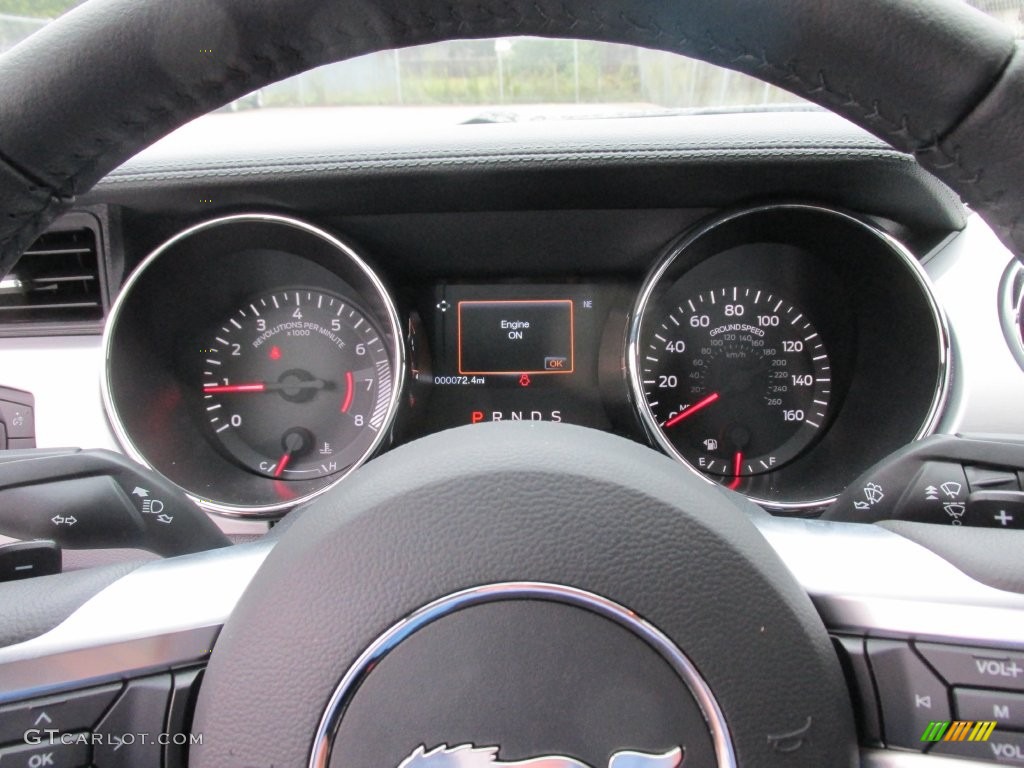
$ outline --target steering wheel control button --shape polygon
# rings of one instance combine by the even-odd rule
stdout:
[[[936,743],[929,752],[930,755],[944,755],[961,757],[1010,765],[1024,765],[1024,734],[994,730],[986,741],[971,741],[968,737],[962,740],[943,740]]]
[[[899,641],[867,639],[867,651],[879,692],[886,745],[922,751],[928,744],[921,741],[922,734],[931,722],[952,719],[946,686],[913,651],[909,644]]]
[[[720,710],[693,665],[664,635],[623,608],[593,594],[557,585],[523,583],[492,585],[451,595],[418,611],[377,640],[345,676],[328,705],[314,747],[314,765],[324,768],[376,768],[383,766],[471,765],[458,758],[478,757],[483,763],[540,760],[560,765],[599,768],[624,762],[656,768],[678,768],[682,765],[734,766],[731,742]],[[400,695],[409,690],[444,692],[443,697]]]
[[[4,387],[0,387],[0,421],[5,426],[8,438],[21,439],[32,438],[34,441],[35,433],[34,410],[34,397],[31,393]]]
[[[953,698],[956,715],[960,720],[984,721],[989,720],[997,722],[1000,729],[1009,730],[1024,730],[1024,695],[983,689],[963,688],[954,688]]]
[[[34,415],[32,407],[0,400],[0,417],[5,425],[7,433],[10,438],[34,438]]]
[[[0,708],[0,743],[16,742],[25,743],[26,733],[38,731],[40,737],[46,736],[44,731],[48,730],[66,733],[91,729],[99,720],[121,689],[121,685],[109,685],[82,691],[63,694],[58,696],[18,703]]]
[[[986,491],[973,491],[968,500],[968,513],[971,517],[973,525],[992,528],[1015,529],[1024,528],[1024,493],[1017,491]]]
[[[158,676],[133,680],[129,682],[124,692],[96,728],[96,733],[103,737],[95,743],[93,762],[96,768],[161,768],[162,746],[159,742],[160,735],[164,733],[172,682],[170,673]]]
[[[966,648],[941,644],[916,643],[916,648],[933,668],[951,685],[957,685],[1018,691],[1024,691],[1024,653],[983,648]]]
[[[14,542],[0,546],[0,582],[19,580],[32,577],[60,573],[62,569],[61,549],[51,540],[38,540],[34,541]]]
[[[46,734],[41,735],[39,744],[29,743],[0,749],[0,768],[87,768],[91,765],[90,756],[90,733],[66,734],[62,737],[54,735],[53,740]]]

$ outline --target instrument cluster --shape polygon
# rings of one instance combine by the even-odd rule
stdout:
[[[652,256],[647,275],[478,280],[440,279],[416,283],[378,267],[333,234],[285,216],[233,215],[193,227],[172,238],[139,265],[119,295],[107,327],[104,402],[116,433],[129,454],[164,474],[210,511],[242,516],[274,516],[331,488],[366,459],[390,446],[448,427],[490,421],[553,421],[585,425],[650,443],[708,481],[742,492],[775,512],[813,515],[874,461],[933,429],[947,389],[948,332],[920,265],[904,247],[872,224],[844,213],[810,205],[786,204],[745,209],[705,220]]]

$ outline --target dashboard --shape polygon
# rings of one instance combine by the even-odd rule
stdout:
[[[906,158],[828,114],[799,112],[745,116],[743,126],[727,115],[596,121],[581,136],[576,125],[458,126],[466,135],[426,135],[423,149],[397,156],[387,136],[345,147],[320,135],[302,158],[275,156],[265,139],[223,147],[173,135],[117,171],[82,200],[81,212],[103,222],[111,305],[101,336],[4,339],[5,385],[35,393],[41,446],[112,444],[176,483],[229,530],[239,522],[274,519],[341,482],[367,459],[422,436],[459,425],[498,421],[555,421],[594,427],[655,447],[707,481],[737,490],[776,514],[816,516],[870,466],[913,440],[936,432],[993,431],[984,388],[1002,393],[1023,387],[1011,344],[990,350],[985,365],[1001,375],[975,378],[963,359],[1004,320],[966,309],[968,292],[995,290],[1010,259],[980,222]],[[101,397],[44,381],[46,349],[72,348],[101,384]],[[607,153],[627,131],[640,164],[621,165]],[[507,142],[512,135],[549,149],[515,154]],[[369,160],[393,158],[383,170]],[[970,268],[959,254],[970,247]]]

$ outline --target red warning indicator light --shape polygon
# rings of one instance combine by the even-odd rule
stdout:
[[[275,345],[270,349],[269,356],[270,360],[279,360],[281,357],[281,352],[279,347]]]
[[[484,413],[481,411],[472,411],[471,416],[471,423],[475,424],[484,421]]]
[[[526,387],[530,386],[531,381],[529,375],[525,374],[522,374],[519,379],[519,386]]]

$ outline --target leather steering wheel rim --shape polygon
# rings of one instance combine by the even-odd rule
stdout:
[[[670,50],[753,75],[837,112],[917,159],[983,215],[1003,241],[1019,255],[1024,251],[1024,200],[1017,186],[1024,175],[1024,60],[1010,30],[957,0],[906,3],[899,0],[693,0],[684,4],[646,0],[370,0],[163,0],[92,0],[59,19],[0,58],[0,165],[0,277],[45,225],[111,170],[172,129],[245,93],[317,65],[374,51],[446,39],[513,35],[574,36]]]

